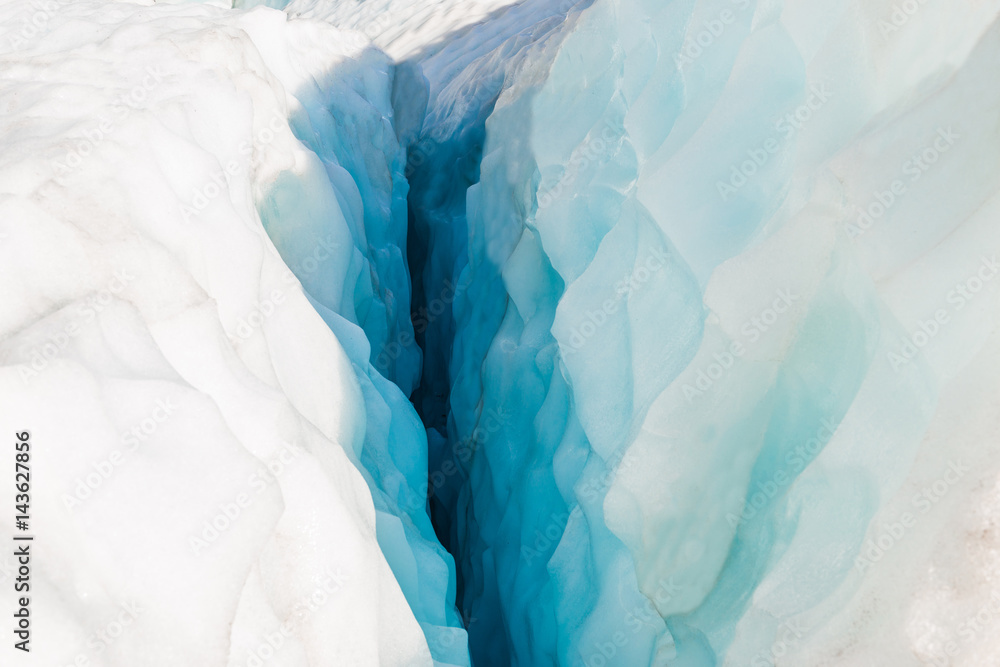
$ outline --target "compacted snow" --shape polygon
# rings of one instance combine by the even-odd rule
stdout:
[[[420,666],[991,666],[1000,663],[999,327],[1000,167],[1000,1],[786,0],[407,0],[154,3],[54,1],[0,3],[0,376],[0,428],[32,434],[32,654],[1,645],[2,665]],[[0,609],[15,608],[15,560],[0,555]],[[11,511],[0,509],[0,540],[17,532]]]
[[[2,421],[8,433],[30,429],[36,449],[35,522],[38,537],[32,605],[41,611],[31,664],[66,665],[78,658],[106,665],[251,665],[277,650],[273,665],[367,665],[468,664],[465,633],[454,605],[455,574],[452,559],[438,543],[425,510],[426,436],[401,387],[415,383],[420,357],[411,335],[380,373],[370,362],[372,345],[379,350],[411,333],[405,253],[406,207],[405,157],[391,122],[392,66],[364,37],[315,20],[290,21],[277,10],[233,12],[207,7],[75,2],[54,6],[38,33],[3,41],[2,263]],[[141,610],[124,634],[107,642],[90,636],[115,620],[122,604]],[[3,5],[3,24],[17,27],[22,5]],[[12,588],[4,584],[0,599],[12,605]]]

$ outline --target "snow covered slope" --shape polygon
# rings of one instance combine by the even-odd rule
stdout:
[[[361,32],[383,51],[398,61],[441,47],[456,35],[472,30],[489,18],[502,16],[504,8],[517,4],[518,0],[236,0],[233,6],[242,8],[263,5],[284,9],[291,17],[306,17],[326,20],[336,26]],[[559,3],[549,3],[558,10]]]
[[[391,120],[392,67],[362,36],[265,8],[241,14],[204,6],[53,2],[35,32],[17,27],[33,18],[19,2],[0,5],[0,23],[16,28],[2,39],[0,273],[5,295],[0,308],[0,419],[7,434],[29,430],[35,447],[33,603],[41,619],[30,664],[201,665],[411,665],[469,665],[464,629],[453,606],[455,577],[452,559],[437,542],[425,510],[426,444],[423,428],[404,393],[370,364],[370,346],[405,341],[383,372],[404,387],[415,381],[420,356],[410,337],[403,160]],[[0,606],[13,608],[8,553]],[[5,640],[2,664],[22,664]],[[15,529],[3,513],[3,539]]]
[[[1000,0],[782,0],[321,0],[141,3],[0,2],[0,401],[0,428],[32,440],[33,599],[39,635],[30,662],[3,644],[0,663],[50,665],[403,666],[766,667],[991,666],[1000,663],[1000,532],[998,294],[1000,155]],[[0,556],[0,609],[14,608],[13,558]],[[0,541],[20,530],[0,511]]]

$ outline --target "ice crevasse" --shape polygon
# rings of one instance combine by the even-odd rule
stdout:
[[[46,546],[36,557],[34,605],[47,611],[49,636],[30,655],[39,664],[218,665],[469,665],[465,632],[454,604],[455,564],[437,540],[425,509],[426,435],[406,395],[418,376],[421,352],[411,341],[377,371],[370,355],[411,332],[406,251],[406,159],[391,122],[392,65],[362,34],[268,10],[234,12],[210,6],[75,2],[52,9],[38,32],[19,29],[24,7],[14,2],[0,6],[4,25],[16,27],[3,40],[2,271],[5,296],[0,317],[4,428],[13,433],[29,428],[36,445],[35,521]],[[94,638],[123,609],[139,610],[127,633],[108,645]]]
[[[1000,59],[998,2],[923,3],[911,14],[886,1],[527,0],[514,3],[292,0],[263,7],[75,2],[49,14],[42,31],[0,45],[5,150],[0,156],[0,269],[7,294],[0,312],[2,425],[12,433],[28,422],[39,443],[37,518],[51,544],[39,559],[39,606],[56,611],[58,639],[41,647],[53,665],[85,653],[91,624],[129,603],[150,610],[102,656],[110,664],[466,665],[679,666],[726,665],[924,665],[947,653],[954,665],[996,665],[1000,650],[987,626],[971,625],[997,585],[997,369],[996,296],[1000,94],[991,83]],[[21,6],[0,4],[4,25],[19,25]],[[272,659],[260,656],[276,632],[283,644]]]
[[[497,20],[412,59],[426,81],[427,111],[411,146],[414,292],[427,305],[455,298],[452,308],[426,325],[423,382],[414,397],[430,433],[430,463],[441,482],[432,507],[460,568],[459,604],[465,609],[474,664],[563,665],[916,665],[958,652],[962,665],[992,664],[998,647],[967,622],[990,603],[995,574],[997,471],[989,450],[995,441],[996,290],[987,281],[996,272],[997,96],[987,81],[1000,53],[995,4],[949,8],[929,4],[903,20],[892,3],[616,2],[521,3]]]

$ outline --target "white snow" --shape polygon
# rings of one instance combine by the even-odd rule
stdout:
[[[305,83],[341,68],[359,70],[369,89],[357,88],[359,114],[378,114],[391,84],[384,61],[364,59],[365,37],[269,9],[236,13],[206,6],[82,2],[45,4],[37,31],[19,28],[32,12],[20,3],[0,4],[0,24],[12,29],[0,37],[0,135],[0,280],[5,295],[0,313],[0,429],[9,435],[29,429],[33,446],[32,530],[36,535],[31,603],[38,613],[29,664],[4,639],[2,664],[172,666],[211,665],[431,665],[427,639],[376,541],[376,508],[359,460],[369,425],[367,353],[355,360],[318,312],[265,233],[256,206],[280,177],[312,179],[335,171],[331,155],[319,157],[296,139],[285,118],[304,110],[295,95]],[[312,241],[328,280],[355,284],[359,255],[345,214],[334,199],[324,228]],[[442,563],[441,608],[426,622],[445,624],[448,571],[439,545],[423,559]],[[13,609],[11,554],[4,547],[0,609]],[[343,336],[364,334],[351,322],[353,304],[341,308]],[[122,604],[139,609],[123,631],[115,623]],[[7,511],[0,515],[0,538],[8,545],[14,527]],[[419,529],[405,517],[408,539],[419,543],[430,529]],[[382,393],[410,409],[402,393]]]

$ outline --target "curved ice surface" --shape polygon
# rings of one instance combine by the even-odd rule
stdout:
[[[899,583],[884,573],[901,565],[902,548],[884,560],[866,541],[894,529],[921,484],[948,477],[975,506],[977,485],[995,489],[995,462],[971,479],[967,460],[988,461],[975,427],[945,447],[933,433],[954,418],[948,406],[978,385],[951,386],[962,368],[993,367],[990,296],[979,299],[976,317],[960,312],[972,295],[948,290],[980,272],[991,276],[997,177],[996,95],[981,88],[997,58],[996,5],[961,13],[930,6],[903,22],[889,3],[835,3],[818,11],[801,3],[712,2],[680,3],[601,0],[564,22],[527,21],[510,33],[511,17],[544,5],[527,3],[419,61],[428,82],[428,112],[409,159],[418,158],[410,196],[426,249],[421,275],[426,303],[455,302],[428,326],[423,384],[416,396],[426,424],[447,435],[447,445],[431,435],[431,470],[442,471],[437,501],[450,523],[452,549],[459,556],[475,664],[572,665],[914,664],[944,650],[924,635],[943,637],[989,597],[952,589],[949,611],[927,616],[935,591],[915,558]],[[956,510],[923,516],[924,502],[916,500],[925,552],[942,533],[987,561],[971,568],[942,552],[937,562],[958,589],[990,577],[990,549],[951,524]],[[888,598],[898,610],[876,627],[867,620]],[[963,650],[971,665],[994,649],[970,642]],[[991,419],[984,403],[976,419]]]
[[[291,16],[325,20],[341,28],[355,30],[361,33],[392,58],[398,61],[444,46],[457,34],[473,30],[486,19],[503,14],[503,8],[518,4],[517,0],[235,0],[233,6],[243,8],[263,5],[283,9]]]
[[[32,500],[39,543],[33,603],[48,619],[35,656],[42,664],[177,665],[550,665],[595,667],[995,665],[1000,496],[996,413],[1000,352],[997,322],[998,231],[1000,6],[998,2],[676,0],[244,0],[201,3],[0,2],[0,128],[0,281],[0,429],[33,432],[38,482]],[[92,638],[123,611],[136,617],[122,637],[96,648]],[[0,607],[15,606],[4,583]]]
[[[465,634],[454,606],[455,573],[451,556],[438,544],[425,509],[426,435],[406,396],[418,378],[419,358],[409,319],[404,160],[391,120],[392,65],[362,35],[266,9],[237,14],[205,6],[153,6],[76,2],[54,11],[35,38],[4,41],[2,186],[4,307],[0,316],[4,430],[30,429],[36,448],[35,518],[39,541],[33,602],[51,620],[32,654],[42,664],[217,665],[469,665]],[[137,617],[119,641],[99,645],[94,638],[123,606]],[[15,26],[20,8],[7,4],[0,21]],[[370,355],[373,347],[394,352],[384,363]],[[9,585],[0,596],[12,608]]]

